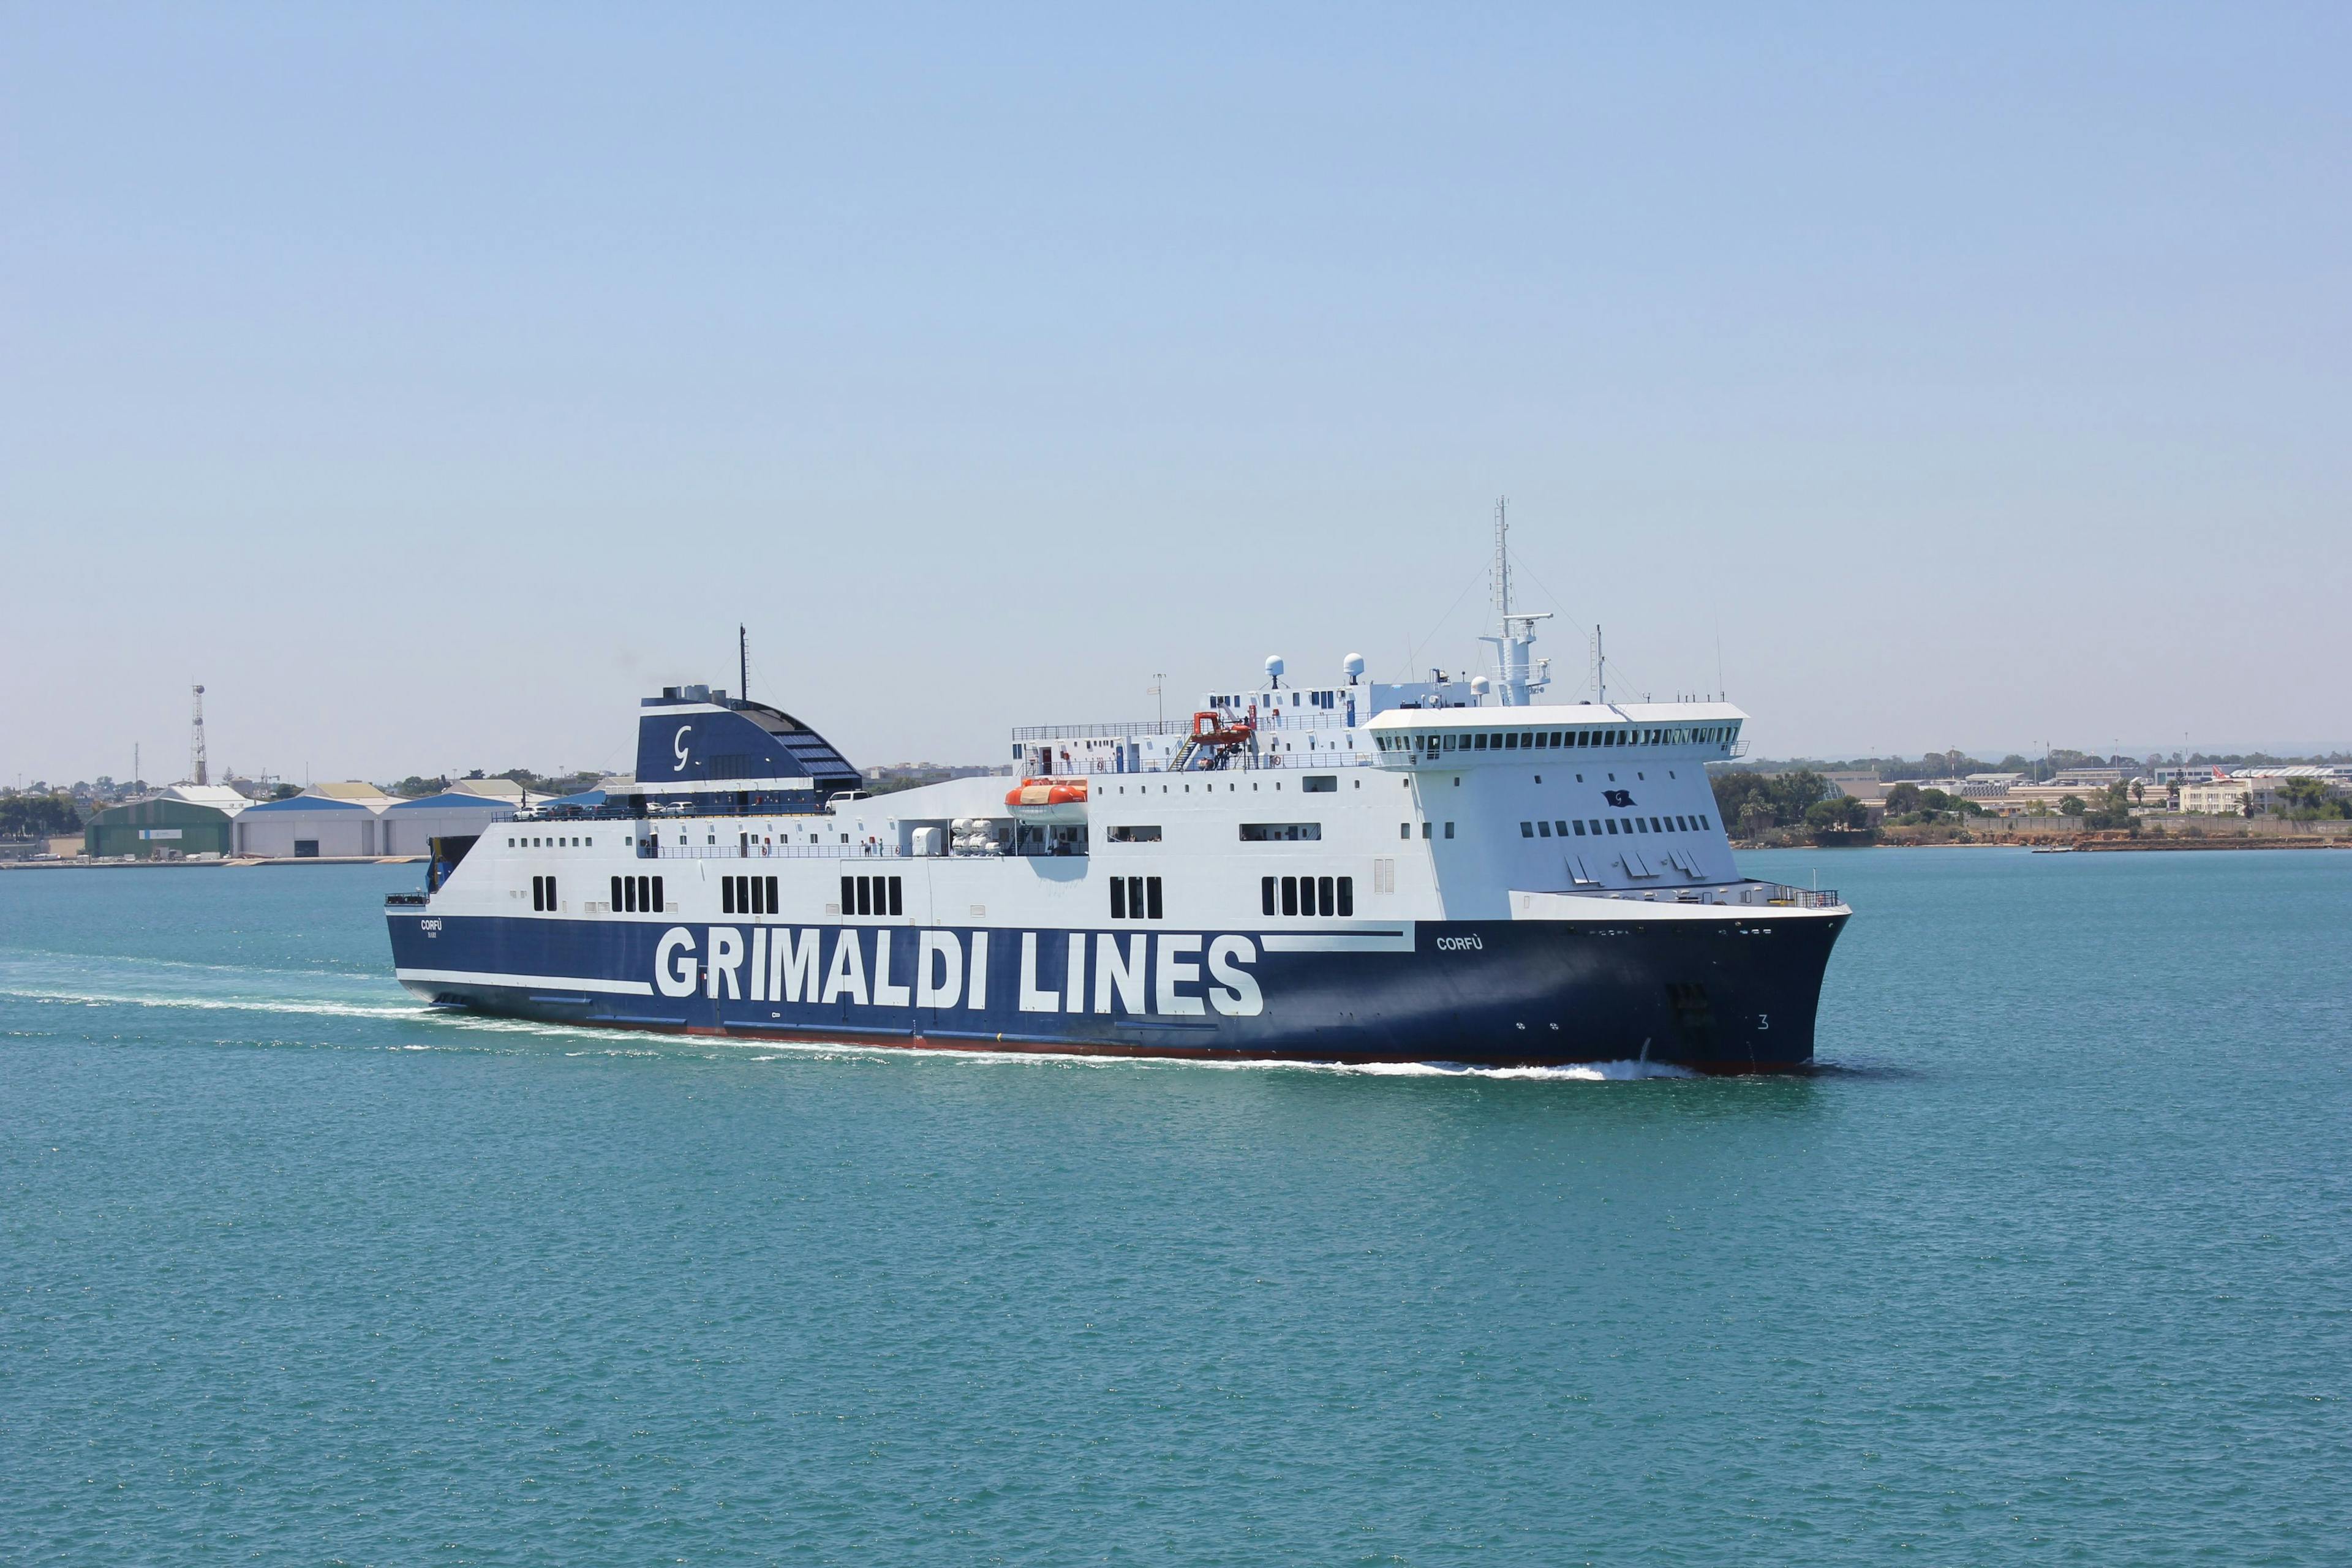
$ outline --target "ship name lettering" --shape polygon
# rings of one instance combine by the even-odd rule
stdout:
[[[695,942],[692,932],[682,927],[674,927],[664,933],[657,945],[655,956],[656,983],[662,994],[672,997],[683,997],[692,994],[696,981]]]
[[[894,955],[894,928],[866,932],[859,927],[704,927],[707,959],[691,928],[671,927],[660,938],[654,955],[655,986],[664,995],[824,1005],[987,1009],[989,932],[971,931],[968,955],[963,936],[952,931],[917,930],[911,960]],[[1257,1016],[1265,1012],[1265,992],[1252,970],[1260,954],[1249,937],[1164,933],[1047,933],[1021,932],[1019,1005],[1030,1013],[1090,1012],[1096,1016]],[[1059,976],[1040,973],[1041,935],[1063,935],[1067,948]],[[1440,945],[1478,946],[1477,937],[1440,939]]]
[[[1468,951],[1483,951],[1483,942],[1476,933],[1458,936],[1440,936],[1435,939],[1435,946],[1438,951],[1454,952]]]

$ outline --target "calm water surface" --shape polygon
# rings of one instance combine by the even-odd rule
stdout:
[[[1966,850],[1748,856],[1754,873],[1839,885],[1858,910],[1831,970],[1818,1073],[1801,1079],[1713,1081],[1078,1063],[681,1042],[425,1016],[390,983],[377,906],[415,868],[26,872],[0,876],[0,1556],[30,1563],[2169,1563],[2352,1562],[2352,853],[2071,856]]]

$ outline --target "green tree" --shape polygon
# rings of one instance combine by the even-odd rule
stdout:
[[[1851,795],[1841,795],[1835,798],[1817,801],[1807,809],[1804,819],[1807,826],[1818,831],[1853,830],[1867,827],[1867,811],[1861,801]]]
[[[2070,817],[2081,817],[2086,815],[2088,809],[2087,803],[2079,795],[2070,795],[2063,797],[2060,802],[2059,808],[2061,814]]]
[[[69,795],[59,793],[27,794],[11,795],[0,800],[0,836],[27,837],[79,832],[84,825],[83,816]]]
[[[1887,791],[1884,805],[1888,816],[1897,816],[1914,813],[1921,809],[1923,793],[1916,784],[1906,782],[1894,785]]]

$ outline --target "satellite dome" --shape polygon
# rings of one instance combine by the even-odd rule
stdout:
[[[1342,666],[1343,671],[1351,683],[1364,673],[1366,667],[1366,661],[1361,654],[1351,652],[1345,656]]]
[[[1278,679],[1285,670],[1286,664],[1284,659],[1279,654],[1268,656],[1265,661],[1265,669],[1270,679]]]
[[[1490,682],[1486,677],[1480,675],[1471,680],[1470,685],[1474,695],[1483,698],[1490,690]]]

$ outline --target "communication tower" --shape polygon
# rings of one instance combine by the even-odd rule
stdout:
[[[192,686],[193,701],[191,751],[192,754],[192,783],[198,785],[209,784],[203,702],[205,688],[199,683]]]

